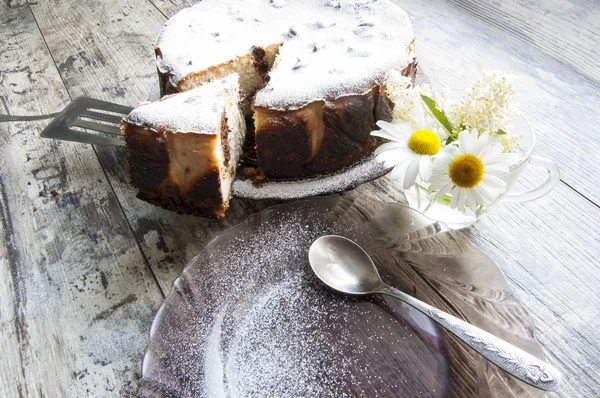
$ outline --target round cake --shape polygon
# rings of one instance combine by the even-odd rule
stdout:
[[[293,179],[331,172],[350,166],[372,152],[377,142],[369,133],[376,129],[376,120],[390,120],[391,104],[385,94],[386,77],[390,71],[400,71],[406,76],[414,77],[416,69],[412,23],[405,11],[388,0],[346,1],[314,0],[297,1],[279,0],[204,0],[195,6],[184,9],[168,21],[157,39],[155,50],[162,94],[182,92],[234,73],[238,74],[241,91],[241,107],[247,118],[246,142],[257,160],[260,174],[269,178]]]

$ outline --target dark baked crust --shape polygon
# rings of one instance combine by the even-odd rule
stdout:
[[[129,155],[128,159],[132,185],[141,190],[151,192],[157,191],[162,183],[168,176],[168,172],[169,158],[165,140],[162,135],[155,131],[149,129],[137,128],[122,121],[124,127],[125,137]]]
[[[228,203],[223,203],[220,196],[214,196],[215,191],[220,193],[219,174],[218,170],[212,170],[211,172],[196,180],[194,187],[187,195],[182,195],[178,187],[167,183],[160,192],[149,192],[140,190],[137,195],[138,198],[168,210],[183,214],[213,217],[220,218],[224,216],[228,207]]]
[[[285,111],[277,111],[255,107],[256,129],[255,135],[257,156],[260,169],[268,178],[300,178],[335,171],[352,165],[372,152],[378,141],[369,134],[376,129],[376,120],[391,120],[392,105],[376,83],[372,90],[364,94],[341,97],[327,101],[316,101],[307,106],[318,108],[309,113],[305,112],[306,107],[297,110]],[[320,125],[324,127],[318,143],[310,129]],[[308,120],[309,117],[322,119],[320,120]],[[317,145],[316,150],[311,150],[312,146]]]
[[[306,172],[305,165],[309,164],[319,149],[321,144],[324,130],[323,119],[324,102],[320,101],[308,105],[298,110],[290,111],[276,111],[265,109],[255,109],[255,138],[258,162],[263,173],[270,178],[290,178],[303,176]]]
[[[252,54],[254,67],[256,68],[259,73],[266,76],[266,75],[269,70],[269,63],[265,60],[266,53],[264,49],[258,46],[253,46],[251,53]]]
[[[173,134],[167,131],[158,131],[140,126],[130,124],[124,121],[122,125],[127,145],[129,155],[128,159],[132,185],[138,189],[137,197],[145,201],[177,213],[221,218],[228,207],[228,202],[223,200],[220,183],[220,175],[218,168],[213,168],[184,187],[180,187],[170,176],[171,169],[167,142],[164,135]]]
[[[374,110],[378,93],[378,87],[367,94],[341,97],[333,101],[328,101],[325,105],[323,119],[324,117],[325,131],[320,150],[311,162],[305,166],[307,173],[312,174],[324,173],[351,165],[359,160],[372,150],[376,142],[374,138],[369,135],[375,128]]]
[[[315,101],[297,110],[275,110],[254,106],[256,150],[259,168],[269,178],[289,179],[300,178],[331,172],[351,166],[372,152],[380,141],[369,134],[376,129],[377,120],[391,121],[393,105],[385,93],[385,87],[373,82],[372,89],[365,94],[344,96],[323,101]],[[402,70],[402,74],[414,80],[418,64],[414,61]],[[323,134],[314,133],[316,126],[323,126]],[[305,112],[310,107],[312,112]]]
[[[157,67],[157,72],[159,80],[160,96],[162,97],[167,95],[174,94],[178,92],[176,87],[172,86],[170,82],[171,74],[167,72],[161,72]],[[162,58],[162,53],[158,46],[155,50],[155,54],[157,58]]]

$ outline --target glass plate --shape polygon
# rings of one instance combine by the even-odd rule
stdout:
[[[269,208],[221,234],[185,267],[156,316],[143,362],[141,396],[146,397],[236,396],[243,397],[372,396],[435,397],[455,396],[480,397],[513,396],[541,396],[541,392],[509,376],[434,324],[428,318],[399,301],[384,297],[353,297],[335,293],[319,282],[310,270],[307,255],[311,242],[323,234],[338,234],[355,240],[370,254],[386,282],[495,334],[539,357],[544,357],[533,335],[533,325],[526,311],[510,292],[502,273],[486,255],[474,248],[462,234],[451,231],[405,206],[343,197],[308,199]]]

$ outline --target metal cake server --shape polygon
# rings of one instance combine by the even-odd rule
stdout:
[[[119,126],[122,117],[130,112],[133,108],[87,97],[77,97],[59,113],[35,116],[0,115],[0,122],[30,121],[54,118],[50,123],[41,133],[41,137],[93,144],[119,146],[125,146],[125,142],[122,136]],[[118,138],[102,135],[103,133],[119,137]]]
[[[316,275],[328,286],[341,292],[355,295],[384,294],[401,300],[423,313],[460,339],[487,359],[512,375],[529,384],[541,389],[551,391],[557,388],[561,377],[559,371],[549,364],[498,337],[417,299],[384,283],[381,279],[375,265],[367,253],[353,241],[340,236],[329,235],[318,238],[311,246],[309,252],[309,262]]]

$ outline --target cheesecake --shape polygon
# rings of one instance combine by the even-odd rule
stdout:
[[[232,192],[232,185],[246,133],[244,116],[240,106],[239,76],[233,73],[222,79],[216,79],[184,92],[165,96],[157,101],[139,106],[122,120],[121,129],[126,141],[129,157],[129,166],[132,185],[138,189],[138,198],[178,213],[222,217],[228,207]]]
[[[241,105],[248,126],[246,140],[259,169],[258,173],[271,179],[296,179],[335,172],[352,165],[371,154],[378,141],[369,133],[376,129],[376,120],[390,120],[392,105],[385,94],[385,83],[390,71],[400,71],[406,76],[414,78],[416,71],[413,28],[409,17],[402,8],[388,0],[360,0],[356,1],[306,0],[302,1],[280,0],[204,0],[198,4],[182,10],[168,21],[158,36],[155,49],[161,92],[167,94],[186,91],[233,73],[240,75]]]

